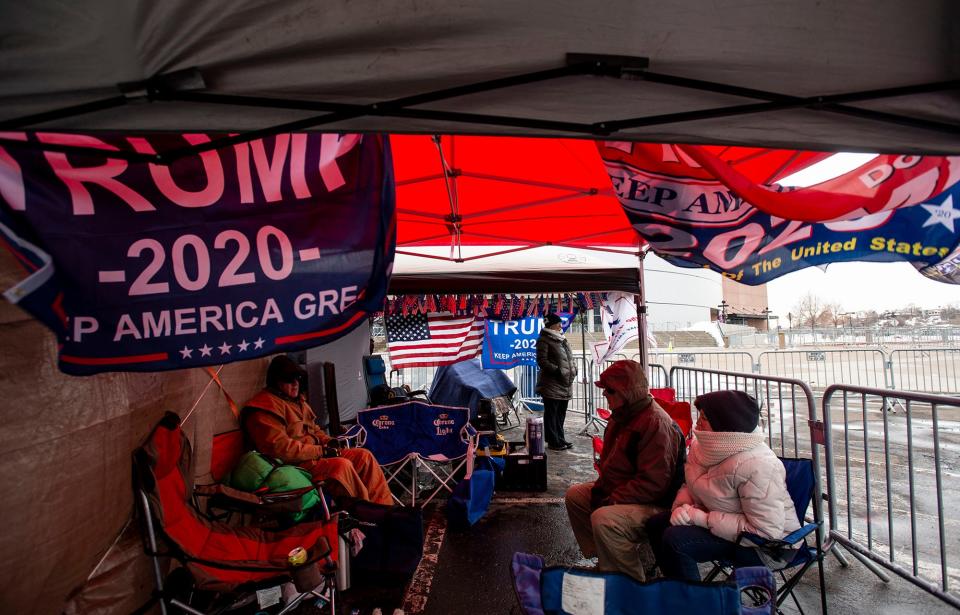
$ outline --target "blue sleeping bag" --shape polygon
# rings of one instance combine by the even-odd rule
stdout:
[[[495,369],[482,369],[480,358],[469,360],[439,367],[436,371],[430,391],[430,399],[435,404],[469,408],[471,420],[476,417],[480,400],[504,396],[510,397],[517,391],[516,386],[503,371]]]

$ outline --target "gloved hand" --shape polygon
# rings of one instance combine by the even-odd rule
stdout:
[[[691,508],[689,504],[683,504],[673,510],[670,517],[670,524],[673,526],[677,526],[690,525],[691,523],[690,510]]]
[[[324,458],[336,457],[340,457],[340,450],[339,443],[336,439],[331,439],[324,447]]]

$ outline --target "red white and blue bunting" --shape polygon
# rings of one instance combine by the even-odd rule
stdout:
[[[554,312],[573,312],[579,310],[589,310],[600,303],[603,293],[597,292],[576,292],[529,295],[511,294],[438,294],[400,295],[387,297],[382,310],[385,316],[420,314],[441,311],[447,311],[455,315],[472,314],[491,319],[511,320],[526,316],[539,316]]]

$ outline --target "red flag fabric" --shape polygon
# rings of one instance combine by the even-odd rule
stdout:
[[[387,345],[391,368],[396,369],[445,365],[472,358],[479,353],[483,336],[484,322],[482,318],[476,318],[471,314],[463,317],[455,316],[449,312],[432,313],[403,316],[391,316],[386,319]]]
[[[805,160],[804,164],[824,159],[829,154],[786,150],[765,150],[761,148],[720,148],[716,146],[676,145],[645,143],[606,142],[597,144],[622,202],[625,189],[635,187],[616,182],[621,176],[618,169],[627,168],[638,169],[647,174],[645,186],[651,189],[639,199],[662,206],[671,200],[687,198],[681,191],[689,192],[688,206],[693,212],[697,190],[717,182],[760,211],[789,220],[820,222],[864,215],[917,204],[942,192],[960,179],[960,157],[924,156],[885,154],[877,156],[856,169],[809,187],[787,187],[776,183],[800,167],[795,160]],[[737,208],[727,204],[731,212]],[[769,160],[769,165],[757,161]]]
[[[837,154],[752,148],[613,142],[596,144],[617,195],[632,226],[658,255],[679,266],[708,267],[746,285],[761,284],[796,269],[843,261],[880,261],[907,260],[929,277],[960,284],[957,268],[960,232],[954,223],[960,212],[954,205],[960,195],[960,156]]]

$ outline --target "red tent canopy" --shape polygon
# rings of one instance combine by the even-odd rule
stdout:
[[[391,137],[397,187],[398,247],[401,251],[412,246],[448,246],[468,245],[528,247],[552,244],[575,247],[606,246],[638,248],[642,242],[628,223],[593,143],[588,141],[532,138],[397,136]]]
[[[391,139],[397,187],[398,251],[415,254],[414,246],[451,246],[451,259],[459,259],[458,246],[502,246],[512,250],[551,244],[573,247],[608,247],[638,249],[643,243],[628,223],[593,142],[584,140],[465,136],[414,136],[392,135]],[[717,146],[709,149],[749,178],[762,183],[785,176],[826,157],[828,153]]]

